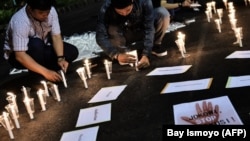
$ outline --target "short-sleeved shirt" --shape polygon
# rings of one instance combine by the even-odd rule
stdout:
[[[27,5],[26,5],[13,15],[11,19],[7,28],[6,33],[4,44],[4,49],[6,53],[5,52],[4,56],[7,60],[9,52],[14,51],[26,51],[28,50],[28,46],[29,38],[32,37],[36,37],[41,39],[45,41],[46,43],[49,34],[53,35],[57,35],[61,33],[58,17],[58,15],[54,7],[51,8],[50,12],[46,21],[41,22],[34,19],[30,16],[27,14],[26,9]]]

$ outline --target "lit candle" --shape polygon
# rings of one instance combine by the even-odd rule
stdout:
[[[210,22],[210,17],[209,13],[211,13],[207,10],[205,11],[207,18],[208,22]]]
[[[15,105],[13,104],[9,104],[5,106],[5,108],[8,112],[14,121],[17,128],[19,129],[20,127],[19,120],[18,122],[19,115],[17,110],[16,112]]]
[[[185,43],[185,37],[186,35],[180,32],[178,32],[177,38],[179,38],[175,41],[180,51],[183,58],[187,57],[190,55],[186,54]]]
[[[234,9],[234,7],[233,2],[228,2],[227,5],[229,10]]]
[[[7,92],[7,96],[8,95],[6,99],[9,103],[10,104],[14,104],[16,111],[19,112],[18,107],[16,101],[16,95],[13,95],[15,94],[11,92]]]
[[[185,55],[183,49],[183,41],[180,39],[178,39],[174,42],[176,43],[178,47],[180,52],[181,52],[182,57],[185,58]]]
[[[41,81],[41,82],[43,85],[45,90],[45,94],[48,96],[49,96],[49,92],[47,84],[45,81]]]
[[[237,19],[230,19],[231,27],[234,31],[235,27],[236,29]]]
[[[217,9],[218,16],[220,20],[220,24],[222,24],[223,11],[223,9],[221,8],[219,9]]]
[[[14,127],[9,117],[9,114],[5,112],[3,112],[2,115],[2,119],[0,120],[4,120],[1,122],[4,122],[5,127],[8,132],[11,139],[14,139],[14,136],[12,130]]]
[[[90,66],[91,64],[87,58],[84,62],[84,66],[85,66],[87,72],[88,78],[91,78],[91,73]]]
[[[27,111],[30,117],[30,119],[34,119],[34,114],[33,116],[34,110],[34,100],[35,99],[31,98],[26,97],[23,101],[25,105]]]
[[[227,5],[227,0],[223,0],[224,5],[227,10],[228,3]]]
[[[46,111],[46,105],[45,107],[46,103],[44,99],[45,91],[41,89],[40,88],[37,92],[37,93],[39,100],[42,110],[42,111]]]
[[[25,98],[28,97],[28,93],[27,90],[23,85],[22,87],[22,91],[24,95]]]
[[[243,36],[242,38],[243,34],[242,36],[242,27],[237,27],[239,28],[235,28],[235,35],[237,39],[236,43],[239,43],[239,46],[242,47],[243,47],[242,40]]]
[[[214,13],[216,13],[216,3],[217,2],[213,1],[212,0],[211,5],[213,9]]]
[[[61,101],[60,94],[59,93],[58,86],[55,84],[53,84],[54,92],[55,90],[55,96],[57,97],[55,97],[57,101]]]
[[[105,59],[104,63],[107,76],[108,79],[112,78],[110,76],[110,74],[111,72],[109,70],[110,62],[106,60]],[[112,65],[112,64],[111,63],[111,65]]]
[[[64,72],[62,71],[64,70],[60,70],[60,73],[62,77],[64,86],[66,87],[64,88],[67,88],[67,84]]]
[[[79,68],[76,70],[76,71],[84,83],[85,88],[88,88],[88,85],[86,79],[87,79],[85,71],[85,68],[83,67]]]
[[[135,66],[135,70],[138,71],[139,71],[138,66],[138,59],[137,50],[135,50],[127,52],[127,54],[131,54],[131,55],[135,56],[136,60],[134,64],[131,64],[131,66]]]
[[[215,19],[216,26],[219,32],[220,33],[221,33],[220,20],[219,19]]]

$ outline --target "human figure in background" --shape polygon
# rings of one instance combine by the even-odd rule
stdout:
[[[168,12],[165,8],[161,7],[154,9],[151,0],[106,0],[102,6],[98,18],[96,32],[96,40],[99,45],[110,58],[115,59],[121,64],[124,63],[135,63],[136,59],[134,55],[126,54],[126,51],[131,49],[130,46],[132,43],[142,41],[143,43],[138,47],[137,45],[136,50],[140,50],[140,54],[138,56],[139,61],[138,68],[146,68],[150,66],[150,58],[151,54],[158,56],[163,56],[167,55],[167,51],[161,45],[162,40],[168,27],[170,17]]]
[[[180,8],[190,8],[190,6],[192,2],[192,0],[160,0],[161,2],[161,6],[162,6],[168,9],[170,13],[171,17],[172,22],[173,21],[180,22],[184,22],[184,18],[182,17],[177,17],[175,13],[177,11],[182,9]]]
[[[65,73],[66,72],[70,63],[78,57],[78,51],[76,47],[70,44],[63,42],[61,35],[60,27],[57,13],[53,5],[53,0],[27,0],[27,4],[14,14],[11,19],[7,28],[4,46],[4,56],[13,67],[19,69],[23,69],[27,68],[29,71],[34,72],[41,75],[46,79],[53,82],[57,82],[62,80],[61,76],[57,71],[62,69]]]

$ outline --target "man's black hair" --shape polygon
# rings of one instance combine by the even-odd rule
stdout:
[[[31,8],[32,9],[36,9],[44,11],[46,10],[50,10],[51,8],[54,4],[55,0],[26,0],[27,2],[27,6],[28,4]]]
[[[133,2],[133,0],[111,0],[111,4],[114,8],[121,9],[122,9],[132,4]]]

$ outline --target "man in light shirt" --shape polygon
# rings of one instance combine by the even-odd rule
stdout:
[[[13,67],[18,69],[22,69],[27,68],[29,71],[37,73],[41,75],[46,79],[53,82],[57,82],[62,80],[61,76],[58,72],[58,70],[62,70],[66,72],[70,63],[78,57],[78,51],[76,47],[70,44],[63,42],[57,13],[53,5],[53,0],[27,0],[27,4],[14,14],[11,19],[8,26],[6,31],[6,35],[4,45],[4,56]]]

